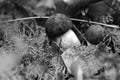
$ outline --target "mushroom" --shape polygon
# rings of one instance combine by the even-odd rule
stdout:
[[[98,25],[91,25],[87,30],[85,33],[85,37],[87,40],[89,42],[94,45],[96,45],[100,43],[103,39],[105,32],[104,28],[102,26]]]
[[[59,45],[60,43],[60,47],[63,47],[61,48],[66,49],[72,46],[79,46],[80,44],[80,42],[78,38],[74,32],[71,28],[73,27],[73,24],[69,17],[67,17],[67,16],[63,14],[58,13],[53,15],[46,21],[45,28],[45,30],[47,35],[49,39],[54,41],[58,43]]]

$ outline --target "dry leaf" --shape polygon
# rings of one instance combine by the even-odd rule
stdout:
[[[10,51],[4,50],[2,47],[0,50],[1,54],[0,52],[0,76],[3,80],[13,80],[13,69],[18,65],[19,65],[20,62],[22,58],[21,53],[14,52],[9,50]],[[4,78],[5,78],[6,79],[4,79]]]
[[[15,48],[14,49],[16,50],[10,49],[5,48],[8,47],[8,46],[0,48],[0,76],[2,79],[3,80],[14,80],[13,77],[14,79],[13,73],[13,69],[20,64],[21,58],[22,60],[22,55],[26,49],[27,49],[25,44],[22,39],[22,38],[16,36],[12,36],[14,37],[11,37],[11,41],[13,41]]]
[[[79,61],[79,63],[83,71],[86,76],[92,76],[94,74],[98,73],[98,69],[99,71],[102,67],[103,69],[103,64],[96,58],[94,54],[97,48],[96,46],[91,45],[86,47],[81,46],[77,47],[72,47],[66,50],[62,55],[63,60],[66,65],[67,68],[70,73],[71,73],[71,72],[70,68],[72,63],[75,61]]]
[[[112,0],[103,0],[103,1],[99,1],[99,2],[94,3],[89,6],[88,8],[88,11],[87,14],[90,18],[95,19],[105,15],[107,15],[108,12],[109,12],[110,7],[108,5],[111,5],[112,2]],[[107,4],[109,4],[107,5]]]
[[[55,9],[56,8],[54,2],[54,0],[42,0],[36,5],[36,9],[37,8],[42,6],[46,8],[50,8],[53,9],[51,8]]]

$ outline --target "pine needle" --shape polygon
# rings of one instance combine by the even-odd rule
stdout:
[[[4,21],[0,21],[0,23],[4,23],[18,21],[24,20],[35,19],[39,18],[38,19],[40,18],[47,19],[50,17],[48,16],[38,16],[34,17],[31,17],[21,18],[10,20]],[[115,25],[111,25],[102,23],[91,21],[90,20],[89,23],[96,24],[108,27],[114,28],[118,28],[119,30],[120,27]],[[87,23],[89,21],[85,20],[80,19],[70,18],[72,21],[83,22]]]

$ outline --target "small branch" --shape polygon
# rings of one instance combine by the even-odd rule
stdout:
[[[106,24],[97,22],[91,21],[90,20],[89,23],[91,23],[101,25],[108,27],[115,28],[120,28],[119,26]],[[76,21],[84,22],[88,23],[88,22],[87,20],[83,20],[79,19],[71,18],[71,20]]]
[[[24,20],[35,19],[39,18],[48,19],[50,17],[46,16],[35,16],[37,17],[32,17],[20,18],[17,19],[4,21],[0,21],[0,23],[4,23],[11,22]],[[101,25],[108,27],[115,28],[120,28],[119,26],[106,24],[92,21],[89,21],[90,22],[89,23]],[[87,23],[88,21],[86,20],[79,19],[71,18],[69,18],[73,21],[83,22]]]
[[[50,17],[44,16],[37,16],[35,17],[31,17],[21,18],[10,20],[4,21],[0,21],[0,23],[4,23],[17,21],[26,20],[32,19],[43,18],[48,19]]]

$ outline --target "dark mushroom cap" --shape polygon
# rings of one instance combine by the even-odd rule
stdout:
[[[94,45],[96,45],[100,43],[103,39],[104,35],[104,31],[105,31],[103,27],[99,25],[93,25],[89,27],[85,33],[85,37],[87,40],[89,42]]]
[[[5,35],[3,30],[2,29],[1,27],[0,30],[0,47],[2,47],[4,43],[4,37]]]
[[[2,29],[0,27],[0,41],[4,39],[4,33]]]
[[[69,17],[67,17],[67,16],[63,14],[58,13],[56,14],[55,14],[51,16],[49,17],[51,18],[48,18],[45,25],[45,29],[46,33],[49,38],[53,38],[53,39],[57,37],[62,35],[70,29],[72,28],[73,24]]]

